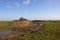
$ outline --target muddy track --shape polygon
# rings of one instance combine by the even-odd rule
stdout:
[[[10,39],[18,37],[20,36],[29,34],[34,32],[38,32],[40,29],[44,28],[44,27],[43,23],[42,25],[35,25],[31,27],[27,27],[18,29],[19,30],[13,30],[15,31],[9,34],[5,37],[1,37],[0,40],[10,40],[8,39],[12,40]]]

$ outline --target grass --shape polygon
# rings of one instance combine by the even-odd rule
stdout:
[[[38,32],[34,33],[32,33],[27,35],[21,36],[11,39],[12,40],[60,40],[60,22],[39,22],[46,25],[47,26]],[[5,22],[1,23],[0,21],[0,30],[4,30],[10,28],[10,23],[9,22]],[[5,25],[6,23],[6,27]]]

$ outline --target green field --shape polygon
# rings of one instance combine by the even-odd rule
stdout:
[[[41,29],[40,31],[35,33],[34,31],[33,33],[21,36],[11,39],[12,40],[60,40],[60,22],[39,22],[46,25],[45,28]],[[12,23],[8,22],[3,23],[5,22],[0,22],[0,30],[3,30],[13,28],[9,26],[12,26],[10,24]],[[3,26],[4,23],[6,26]]]

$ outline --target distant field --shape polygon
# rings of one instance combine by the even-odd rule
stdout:
[[[11,28],[11,22],[5,21],[0,21],[0,31],[5,30]]]
[[[13,40],[60,40],[60,22],[39,22],[46,25],[47,26],[38,32],[34,33],[34,32],[30,34],[22,36],[20,36],[16,38],[10,39]],[[9,29],[11,25],[10,24],[12,23],[8,22],[0,22],[0,30],[2,30]],[[12,28],[12,27],[11,26],[11,28]]]

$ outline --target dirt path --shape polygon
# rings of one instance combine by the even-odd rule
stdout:
[[[23,28],[16,30],[13,32],[7,35],[9,36],[5,37],[1,37],[2,40],[10,39],[11,38],[15,38],[19,36],[29,34],[33,32],[37,32],[38,31],[44,27],[43,25],[35,25],[31,27]]]

